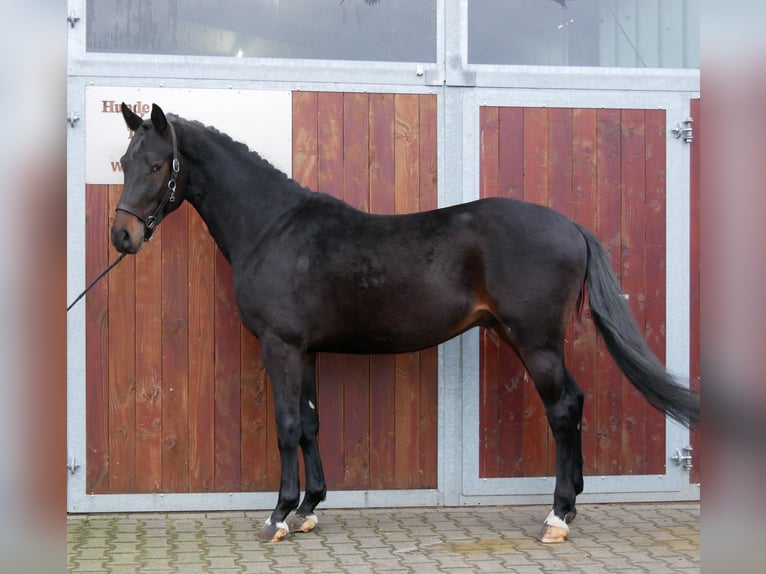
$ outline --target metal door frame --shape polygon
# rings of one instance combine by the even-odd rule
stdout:
[[[480,166],[479,111],[481,106],[511,106],[536,107],[665,109],[668,126],[666,143],[667,163],[666,197],[666,364],[669,370],[683,380],[688,380],[689,362],[690,256],[689,252],[690,212],[690,156],[688,144],[672,135],[670,128],[690,115],[690,99],[699,96],[697,92],[674,91],[580,90],[505,88],[476,88],[465,91],[462,102],[462,159],[463,201],[478,199]],[[549,503],[556,477],[514,478],[479,478],[479,340],[478,329],[463,336],[461,344],[462,380],[461,429],[461,486],[459,500],[461,504]],[[667,459],[665,475],[585,476],[585,491],[579,498],[584,502],[651,500],[686,500],[699,498],[699,485],[690,484],[688,471]],[[677,449],[689,444],[689,430],[668,418],[666,428],[666,454],[669,458]]]
[[[436,62],[427,63],[269,59],[261,58],[238,60],[232,58],[90,53],[86,52],[86,0],[68,0],[67,13],[80,19],[68,28],[67,84],[67,113],[79,117],[67,129],[67,253],[67,301],[71,301],[85,286],[85,123],[85,94],[87,86],[206,88],[245,90],[270,89],[300,91],[371,92],[437,94],[437,130],[443,125],[445,4],[449,0],[436,0]],[[90,494],[86,492],[86,373],[85,306],[81,301],[67,316],[67,461],[68,467],[67,512],[109,512],[272,509],[277,497],[277,492]],[[368,490],[332,491],[328,493],[327,507],[435,506],[445,504],[442,492],[438,489]],[[443,140],[437,136],[437,190],[445,186],[442,172]]]

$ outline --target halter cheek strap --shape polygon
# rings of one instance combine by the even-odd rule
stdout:
[[[166,208],[169,203],[174,203],[177,184],[177,179],[180,172],[180,162],[178,158],[177,140],[174,128],[171,122],[168,120],[167,125],[171,135],[173,155],[171,165],[171,172],[170,177],[167,183],[167,191],[155,209],[147,216],[146,216],[138,210],[124,203],[117,204],[116,211],[122,211],[130,214],[136,217],[145,224],[144,241],[148,241],[156,228],[164,217]]]

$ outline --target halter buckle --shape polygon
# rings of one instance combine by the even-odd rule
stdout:
[[[177,174],[180,172],[180,161],[176,158],[174,157],[172,161],[172,171]]]

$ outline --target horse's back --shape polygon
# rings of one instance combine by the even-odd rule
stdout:
[[[572,260],[577,267],[577,257],[553,252],[563,246],[570,250],[576,228],[572,223],[546,208],[512,200],[484,200],[416,214],[390,216],[365,214],[327,196],[318,195],[299,208],[259,256],[264,263],[253,266],[249,276],[239,278],[245,298],[238,300],[245,322],[250,314],[258,318],[257,323],[283,329],[282,337],[305,337],[305,344],[314,350],[348,352],[398,352],[432,346],[475,325],[494,321],[497,310],[505,306],[504,301],[536,298],[543,304],[549,298],[570,299],[572,288],[559,286],[560,260]]]

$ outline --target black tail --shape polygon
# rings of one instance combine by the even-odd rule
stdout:
[[[699,396],[676,382],[650,350],[637,327],[629,306],[622,297],[619,285],[603,247],[590,231],[578,225],[580,231],[586,240],[588,251],[587,276],[587,286],[592,316],[609,352],[623,373],[647,400],[654,407],[687,426],[697,426],[700,419],[700,403]]]

